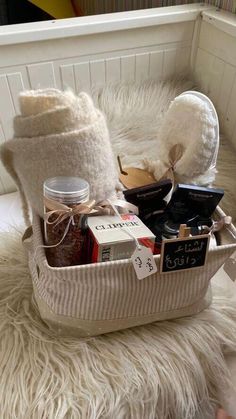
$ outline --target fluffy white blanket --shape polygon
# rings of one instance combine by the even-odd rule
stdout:
[[[211,307],[194,317],[159,323],[89,339],[59,338],[53,335],[41,320],[33,302],[32,285],[27,266],[27,260],[18,235],[4,234],[0,237],[0,328],[1,332],[0,393],[1,417],[5,419],[150,419],[213,419],[216,407],[220,401],[220,389],[228,387],[228,372],[225,360],[225,353],[236,351],[236,306],[223,289],[214,288],[214,299]],[[143,157],[152,156],[152,147],[158,140],[158,133],[163,113],[167,108],[171,99],[184,90],[191,88],[189,83],[172,83],[163,85],[146,84],[142,86],[124,86],[120,89],[105,89],[96,96],[100,106],[106,113],[111,131],[115,152],[123,156],[124,165],[137,163],[141,166]],[[233,157],[222,144],[219,163],[220,176],[217,182],[227,190],[230,171],[232,178]],[[232,207],[232,201],[229,193],[224,205]],[[227,157],[230,166],[226,167],[221,156],[225,153]]]
[[[236,305],[223,292],[215,290],[213,303],[211,307],[196,316],[172,321],[158,323],[88,339],[58,338],[52,334],[41,320],[32,300],[32,285],[28,270],[26,256],[22,247],[19,235],[7,233],[0,236],[0,327],[1,331],[0,394],[1,418],[8,419],[101,419],[213,419],[216,405],[220,402],[219,389],[227,388],[228,372],[223,354],[236,350]]]

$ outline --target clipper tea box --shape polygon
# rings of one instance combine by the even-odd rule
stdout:
[[[154,234],[150,231],[138,217],[130,214],[126,215],[121,215],[122,220],[117,216],[98,216],[88,217],[88,224],[90,231],[90,250],[92,250],[92,262],[102,262],[130,258],[136,247],[136,243],[132,236],[134,236],[142,246],[149,247],[153,252],[155,239]]]

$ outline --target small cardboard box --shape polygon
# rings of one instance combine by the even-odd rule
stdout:
[[[88,217],[88,224],[90,231],[90,237],[91,241],[90,246],[90,250],[92,254],[92,262],[101,262],[124,259],[130,258],[136,247],[134,237],[138,240],[141,245],[148,247],[153,251],[154,248],[155,236],[144,224],[137,216],[129,214],[130,215],[121,215],[122,220],[117,216],[100,216]]]

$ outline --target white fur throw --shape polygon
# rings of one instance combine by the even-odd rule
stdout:
[[[27,262],[19,236],[7,234],[0,234],[0,323],[1,333],[0,392],[1,419],[182,419],[213,419],[216,406],[222,401],[219,397],[219,391],[228,387],[228,372],[224,357],[227,352],[236,350],[236,304],[225,296],[224,289],[219,292],[215,289],[212,306],[198,315],[172,321],[160,322],[98,337],[81,339],[57,337],[51,333],[40,318],[32,299],[32,283],[28,269]]]
[[[44,89],[46,90],[26,91],[19,96],[21,115],[15,117],[14,122],[15,138],[5,143],[1,150],[3,161],[7,169],[15,180],[20,190],[25,206],[25,213],[27,208],[26,199],[32,208],[41,216],[43,215],[43,183],[45,179],[57,176],[76,176],[86,179],[90,186],[90,197],[98,202],[104,199],[115,197],[115,188],[118,182],[118,178],[113,158],[106,122],[102,113],[94,107],[92,99],[85,93],[76,96],[71,92],[61,92],[55,89]]]
[[[53,335],[41,320],[32,297],[32,284],[27,265],[27,260],[18,237],[2,233],[0,240],[0,317],[2,357],[0,364],[0,395],[1,417],[5,419],[18,418],[55,419],[214,419],[216,405],[223,402],[218,395],[222,389],[227,389],[228,373],[224,355],[231,351],[236,351],[236,310],[235,301],[231,301],[223,289],[214,289],[213,306],[196,316],[148,325],[89,339],[59,338]],[[153,157],[153,146],[158,147],[158,136],[163,114],[168,108],[171,100],[185,90],[193,87],[191,83],[173,81],[169,83],[152,83],[104,88],[99,95],[95,93],[100,106],[107,116],[115,153],[123,155],[124,166],[134,164],[142,167],[144,157]],[[218,163],[219,176],[218,185],[226,189],[226,207],[236,213],[235,187],[236,169],[235,158],[226,141],[221,146]]]

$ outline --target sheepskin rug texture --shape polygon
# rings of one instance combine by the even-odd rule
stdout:
[[[213,287],[213,302],[210,308],[193,317],[152,324],[98,337],[80,339],[56,337],[43,323],[35,306],[32,291],[32,284],[27,264],[27,258],[20,239],[20,232],[0,234],[0,417],[4,419],[196,419],[214,419],[216,406],[222,402],[220,391],[229,387],[229,374],[225,360],[226,354],[236,351],[236,305],[223,288]],[[144,158],[153,158],[153,147],[158,148],[158,135],[163,117],[172,99],[183,91],[193,88],[190,82],[174,82],[168,83],[145,83],[141,85],[126,85],[106,88],[93,94],[99,106],[107,116],[114,152],[121,155],[123,165],[135,165],[142,167]],[[227,144],[222,142],[218,164],[219,173],[217,183],[228,191],[224,206],[227,211],[236,207],[229,179],[235,179],[235,162]]]
[[[174,98],[183,92],[189,90],[197,90],[192,81],[180,80],[172,80],[160,82],[149,81],[138,84],[133,83],[125,84],[109,85],[103,88],[95,90],[92,93],[96,103],[106,116],[111,138],[114,154],[121,157],[123,167],[133,166],[142,168],[153,167],[153,161],[158,160],[158,150],[162,150],[162,145],[160,141],[160,135],[164,116]],[[217,166],[217,173],[213,186],[225,189],[225,195],[221,203],[221,207],[227,214],[231,214],[234,220],[236,220],[236,190],[235,186],[236,172],[236,152],[225,138],[221,135]],[[187,183],[186,178],[176,177],[177,182]],[[202,183],[207,183],[203,176]],[[212,176],[209,176],[209,183],[211,182]]]
[[[220,403],[219,396],[219,389],[228,387],[228,372],[224,356],[228,352],[236,351],[236,304],[221,290],[214,289],[213,303],[210,308],[193,317],[152,324],[93,338],[80,339],[56,337],[41,320],[32,298],[32,284],[27,265],[27,258],[21,242],[19,233],[0,233],[0,342],[1,346],[0,355],[0,417],[4,419],[173,419],[213,419],[216,406]]]

